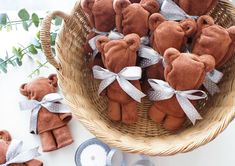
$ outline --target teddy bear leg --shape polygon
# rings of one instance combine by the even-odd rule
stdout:
[[[167,130],[174,131],[179,129],[183,124],[185,120],[184,116],[183,118],[181,118],[168,115],[165,120],[163,125]]]
[[[53,134],[57,144],[57,147],[58,149],[66,146],[72,143],[73,143],[73,139],[71,135],[69,127],[66,125],[64,126],[53,130]]]
[[[44,132],[38,135],[40,135],[41,145],[42,143],[42,148],[43,152],[47,152],[52,151],[57,149],[56,143],[52,133],[51,131],[48,131]]]
[[[32,160],[31,160],[25,163],[26,165],[27,166],[43,166],[43,163],[41,161],[34,159]]]
[[[137,102],[135,101],[133,101],[127,104],[123,104],[122,107],[122,122],[126,124],[131,124],[137,121],[138,117],[137,112]]]
[[[149,110],[148,114],[149,116],[154,122],[159,123],[160,123],[165,119],[166,115],[164,112],[160,111],[153,105],[152,106]]]
[[[121,107],[119,103],[109,100],[108,111],[108,115],[111,120],[116,121],[120,121],[121,119]]]

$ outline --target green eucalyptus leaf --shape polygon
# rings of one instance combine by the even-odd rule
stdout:
[[[18,50],[16,47],[12,47],[12,52],[17,58],[22,59],[23,57],[22,51],[19,47]]]
[[[33,13],[32,16],[32,21],[37,28],[39,25],[40,20],[39,19],[38,15],[35,13]]]
[[[38,54],[38,51],[37,50],[33,44],[31,44],[28,49],[28,50],[30,53],[36,55],[34,54]]]
[[[26,21],[24,21],[22,22],[23,28],[27,31],[28,31],[29,25]]]
[[[56,26],[60,26],[62,23],[62,19],[61,18],[56,16],[55,19],[55,24]]]
[[[18,13],[19,18],[20,18],[24,21],[25,21],[29,20],[30,16],[27,10],[25,9],[21,9]]]
[[[16,65],[17,64],[13,61],[9,60],[8,63],[9,64],[13,66],[14,68]]]
[[[16,62],[18,66],[22,66],[22,61],[18,58],[16,58]]]
[[[51,49],[53,54],[56,54],[55,48],[53,46]]]
[[[57,33],[53,32],[50,34],[50,40],[51,38],[50,42],[52,43],[50,43],[53,47],[55,45],[56,37],[57,37]]]
[[[37,39],[40,39],[40,32],[39,30],[36,34]]]
[[[7,23],[7,14],[6,13],[2,13],[1,15],[0,13],[0,24],[2,25],[6,25]]]
[[[6,61],[4,61],[1,57],[0,59],[0,69],[5,73],[7,73],[7,65]]]

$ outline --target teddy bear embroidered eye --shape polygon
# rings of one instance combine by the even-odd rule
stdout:
[[[42,146],[43,151],[47,152],[55,150],[71,144],[73,141],[70,131],[70,130],[67,124],[71,119],[72,117],[71,113],[56,113],[52,112],[48,109],[43,106],[42,106],[39,111],[37,118],[37,129],[36,133],[34,131],[30,131],[34,134],[39,134]],[[48,77],[49,78],[41,77],[37,78],[28,83],[21,85],[20,89],[20,93],[25,96],[30,100],[42,101],[46,95],[52,94],[57,92],[58,85],[57,84],[57,76],[53,74]],[[62,103],[57,102],[57,105]]]
[[[226,63],[231,57],[234,51],[235,45],[235,26],[233,26],[227,29],[215,24],[213,19],[209,16],[205,15],[200,17],[199,18],[197,22],[198,26],[198,31],[194,39],[192,46],[192,52],[198,55],[207,54],[214,56],[216,63],[216,67],[219,67]]]
[[[152,15],[151,15],[149,19],[149,27],[151,31],[151,36],[150,43],[151,47],[161,55],[163,56],[164,53],[166,49],[171,48],[171,47],[181,51],[185,48],[188,38],[190,37],[196,32],[197,28],[196,22],[194,20],[190,19],[183,20],[179,22],[173,21],[168,21],[160,14],[156,13]],[[163,73],[164,69],[162,65],[163,64],[158,63],[149,67],[146,72],[147,77],[150,78],[164,79]]]
[[[173,88],[176,90],[181,91],[194,90],[199,88],[202,84],[204,80],[206,73],[214,69],[215,63],[214,58],[210,55],[205,55],[199,56],[194,54],[186,53],[181,53],[177,50],[173,48],[170,48],[165,51],[164,58],[166,64],[164,73],[166,82]],[[179,129],[183,124],[186,118],[185,114],[174,95],[172,98],[165,100],[160,101],[156,101],[152,106],[149,111],[149,115],[151,119],[157,123],[162,123],[165,128],[172,131]],[[195,104],[194,102],[191,104]]]
[[[7,161],[6,156],[8,151],[9,145],[10,145],[12,140],[11,136],[8,131],[3,130],[1,131],[0,132],[0,165],[4,165]],[[11,166],[43,166],[43,163],[41,161],[35,159],[22,163],[15,163],[8,165]]]
[[[217,4],[218,0],[174,0],[174,2],[180,6],[186,13],[190,15],[199,16],[203,15],[207,13]]]
[[[139,50],[140,43],[140,39],[138,35],[134,34],[129,34],[122,39],[116,40],[109,40],[106,36],[102,36],[98,38],[97,43],[97,47],[102,54],[102,58],[105,68],[114,73],[119,73],[123,68],[136,65],[137,53],[138,48]],[[108,100],[108,115],[112,121],[121,121],[124,123],[129,124],[133,123],[137,121],[137,102],[128,95],[120,86],[116,80],[112,84],[106,88],[106,93]],[[130,81],[130,83],[140,90],[140,84],[139,79],[135,81]]]
[[[124,34],[125,35],[132,33],[137,33],[140,37],[147,36],[148,34],[149,29],[148,24],[148,20],[151,14],[158,12],[160,7],[158,2],[155,0],[141,0],[140,3],[132,3],[128,0],[115,0],[114,3],[114,9],[116,13],[116,27],[119,32]]]

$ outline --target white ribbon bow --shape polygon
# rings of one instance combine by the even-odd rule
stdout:
[[[117,79],[118,83],[123,90],[131,97],[135,100],[139,102],[141,102],[141,98],[145,97],[146,95],[143,93],[129,82],[128,80],[137,80],[141,79],[142,72],[141,68],[136,66],[128,67],[123,68],[119,73],[114,73],[110,71],[99,66],[94,66],[93,68],[93,72],[94,78],[102,80],[99,87],[98,94],[99,94]]]
[[[42,107],[46,108],[49,112],[56,113],[70,113],[68,107],[61,103],[59,102],[63,100],[63,97],[57,93],[52,93],[45,96],[44,97],[41,102],[40,102],[36,100],[28,100],[20,102],[20,109],[23,111],[31,111],[30,126],[30,132],[36,134],[37,134],[37,127],[38,115],[41,108]]]
[[[161,11],[160,13],[168,20],[183,20],[189,18],[193,19],[197,19],[199,17],[197,16],[191,16],[189,15],[183,10],[174,2],[171,0],[164,0],[161,7]]]
[[[26,151],[22,152],[23,143],[22,141],[12,140],[8,148],[6,155],[6,163],[0,165],[1,166],[7,166],[14,163],[23,163],[31,160],[41,155],[38,151],[39,147],[36,147]]]
[[[163,58],[159,53],[150,47],[146,46],[142,46],[139,50],[138,56],[142,58],[144,58],[140,63],[141,68],[145,68],[156,64],[160,62],[163,62],[164,59]]]
[[[175,94],[179,104],[187,116],[193,124],[194,126],[197,120],[202,119],[202,118],[198,112],[189,100],[197,100],[204,99],[208,96],[207,95],[204,91],[198,90],[176,91],[178,90],[173,89],[167,82],[161,80],[153,79],[149,79],[148,81],[151,86],[154,90],[149,93],[149,96],[150,100],[157,101],[166,100],[172,98]],[[198,92],[202,94],[200,96],[196,95],[192,95],[195,93],[199,93]]]
[[[223,73],[215,69],[215,70],[212,71],[206,74],[205,81],[204,79],[203,85],[212,96],[215,94],[220,92],[220,90],[218,86],[217,85],[221,80],[223,76]]]

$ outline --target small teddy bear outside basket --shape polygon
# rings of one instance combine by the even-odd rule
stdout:
[[[235,118],[234,105],[235,86],[234,82],[235,72],[235,57],[233,56],[226,64],[218,69],[224,73],[223,78],[219,84],[220,92],[212,96],[208,95],[207,99],[201,101],[196,107],[203,119],[198,121],[193,126],[189,120],[185,121],[180,129],[176,132],[172,132],[165,129],[162,124],[157,124],[148,117],[148,111],[153,103],[145,97],[137,106],[138,121],[130,125],[122,123],[111,121],[107,114],[108,104],[108,99],[104,97],[100,97],[97,92],[99,87],[100,81],[94,79],[92,71],[86,60],[84,46],[87,40],[87,36],[92,30],[88,20],[89,18],[84,12],[81,6],[81,2],[79,0],[70,14],[66,14],[60,11],[55,11],[49,14],[43,21],[41,32],[41,39],[44,52],[49,62],[57,69],[59,81],[59,85],[65,98],[73,113],[84,126],[98,138],[111,146],[118,148],[126,152],[135,153],[139,153],[147,155],[157,155],[164,156],[187,152],[192,150],[209,142],[218,136],[229,124]],[[213,18],[216,23],[227,29],[235,24],[235,9],[229,0],[220,0],[210,10],[208,14]],[[50,43],[50,36],[51,20],[56,16],[61,17],[64,21],[63,25],[57,37],[56,46],[56,58],[52,53]],[[174,49],[166,51],[168,55],[179,54],[183,54]],[[197,8],[199,6],[193,3],[198,1],[188,1]],[[151,7],[145,6],[151,13]],[[159,20],[161,20],[161,16],[154,16]],[[174,1],[179,4],[183,1]],[[185,55],[180,56],[185,58]]]

